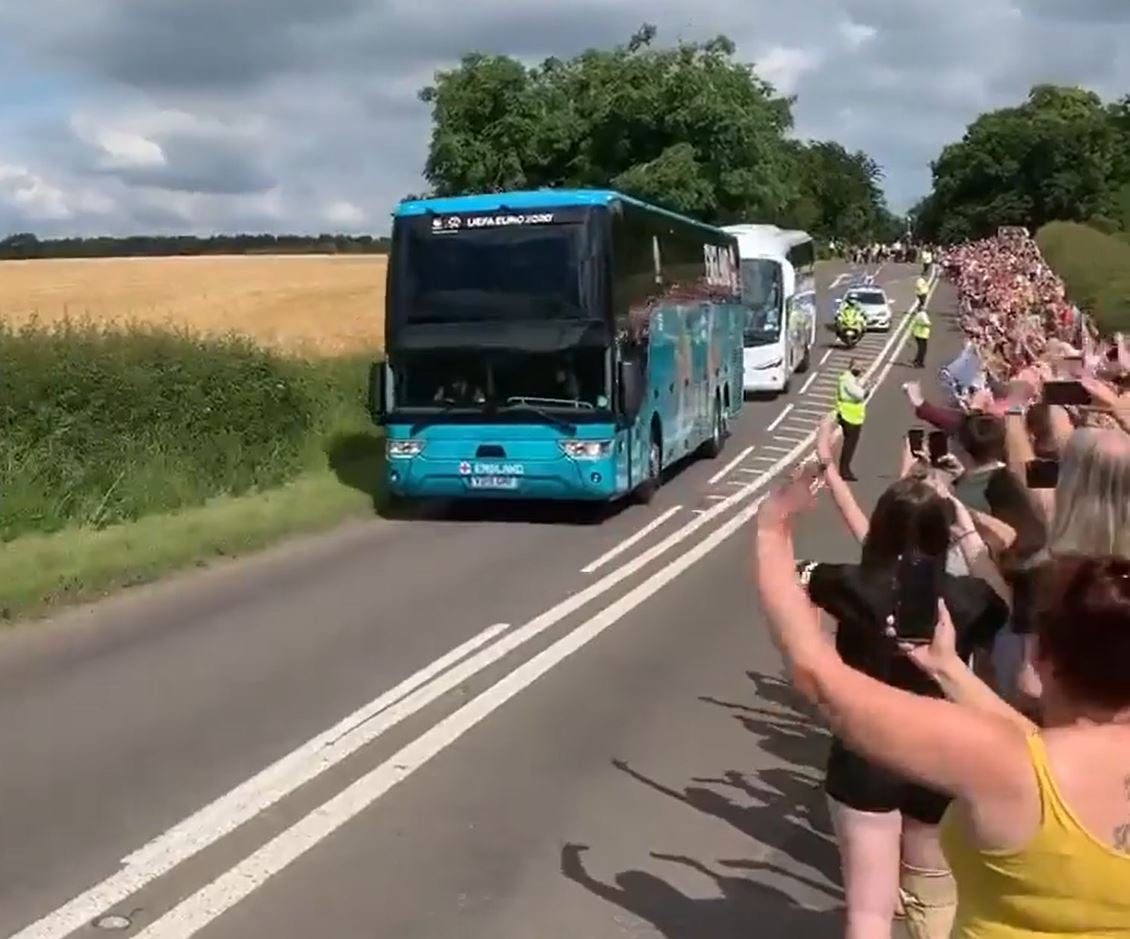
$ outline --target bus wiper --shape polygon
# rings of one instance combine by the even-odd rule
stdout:
[[[512,396],[507,399],[507,405],[516,404],[527,404],[533,406],[563,406],[586,410],[594,410],[593,405],[575,398],[558,398],[523,396]]]
[[[576,426],[568,421],[555,415],[532,403],[530,399],[517,397],[507,399],[506,405],[500,410],[508,412],[519,410],[526,411],[535,414],[548,423],[559,428],[568,434],[576,433]],[[561,402],[571,404],[574,402]],[[547,399],[551,402],[555,399]],[[544,399],[533,399],[540,401]]]

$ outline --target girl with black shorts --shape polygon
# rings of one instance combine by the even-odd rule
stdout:
[[[843,868],[848,938],[890,937],[893,917],[901,913],[912,934],[919,937],[947,936],[956,905],[953,883],[939,845],[937,827],[950,800],[946,796],[896,777],[833,740],[824,781]],[[976,539],[975,533],[955,531],[953,506],[923,474],[911,474],[892,485],[879,499],[870,519],[863,515],[849,489],[837,473],[829,428],[823,429],[818,450],[826,484],[845,519],[862,544],[860,562],[853,564],[810,563],[801,566],[800,576],[813,603],[836,622],[835,647],[846,663],[889,685],[926,696],[943,697],[943,691],[900,651],[888,628],[896,597],[895,571],[901,554],[913,552],[944,561],[953,544]],[[980,650],[987,652],[1008,618],[1008,606],[987,582],[976,577],[946,574],[941,593],[956,628],[958,652],[967,661]]]

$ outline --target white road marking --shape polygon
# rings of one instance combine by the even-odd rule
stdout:
[[[805,394],[809,389],[815,380],[820,376],[820,372],[818,371],[810,375],[798,393],[801,395]]]
[[[776,452],[781,453],[786,453],[791,452],[789,448],[785,447],[781,447],[773,445],[767,445],[763,447],[764,450]]]
[[[829,358],[835,350],[830,347],[825,353],[818,364],[818,366],[822,366]]]
[[[737,472],[745,474],[757,475],[761,471],[755,468],[740,468]],[[754,459],[764,459],[764,457],[758,457]]]
[[[766,431],[772,433],[777,427],[791,411],[795,405],[789,403],[778,416],[767,426]]]
[[[315,776],[322,774],[389,727],[410,716],[481,670],[572,614],[692,535],[708,523],[756,493],[777,474],[773,467],[707,510],[695,511],[695,518],[580,591],[573,594],[437,679],[402,697],[395,705],[369,706],[361,710],[379,712],[382,720],[368,723],[354,733],[348,733],[365,716],[350,715],[333,730],[314,739],[164,833],[123,860],[123,868],[8,939],[62,939],[225,836]],[[331,752],[323,739],[345,735]],[[426,670],[437,674],[436,662]]]
[[[708,485],[714,485],[726,476],[748,456],[753,451],[754,447],[750,446],[743,450],[732,460],[724,466],[713,476],[708,481]]]
[[[723,501],[730,497],[725,495],[717,494],[710,494],[705,497],[711,501]]]
[[[389,760],[147,928],[144,939],[168,939],[191,936],[356,814],[507,700],[738,530],[755,514],[761,500],[752,503],[666,567],[585,624],[539,654],[406,747]],[[345,741],[356,742],[362,737],[355,713],[122,860],[124,868],[9,939],[62,939],[235,829],[302,784],[346,758]],[[507,627],[491,627],[361,710],[374,713],[400,711],[394,723],[419,710],[443,691],[422,702],[421,695],[458,673],[457,685],[489,663],[481,659],[497,660],[609,590],[714,519],[751,496],[803,453],[815,438],[815,431],[742,489],[707,510],[694,510],[695,518],[635,558],[546,611],[435,681],[419,686],[423,674],[440,675],[444,658],[457,663],[460,648],[477,648]],[[899,339],[905,347],[909,321],[907,317],[891,335],[880,357],[866,370],[865,381],[875,370],[888,349]],[[398,700],[391,699],[398,689],[416,685]],[[608,619],[601,618],[622,605],[623,611]],[[880,377],[885,378],[891,367],[888,361]],[[390,702],[377,708],[377,702],[387,698]],[[413,710],[404,711],[414,697]]]
[[[788,444],[795,444],[801,442],[802,437],[787,436],[779,433],[774,439],[780,442]]]
[[[699,542],[606,608],[520,666],[285,831],[165,914],[137,935],[137,939],[189,939],[364,810],[549,671],[589,643],[747,525],[764,501],[764,496],[751,503]]]
[[[794,411],[794,415],[815,415],[820,418],[827,416],[829,409],[825,408],[821,409],[817,408],[802,407],[798,406]]]
[[[653,520],[633,534],[620,542],[581,570],[582,574],[591,574],[641,541],[649,534],[658,528],[682,509],[681,504],[673,507]]]
[[[509,629],[509,624],[496,624],[469,639],[331,727],[122,860],[123,868],[100,884],[15,935],[12,939],[41,939],[63,937],[86,924],[257,815],[377,737],[411,712],[398,711],[410,698],[430,688],[436,677]]]

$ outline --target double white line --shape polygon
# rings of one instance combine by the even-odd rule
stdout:
[[[393,727],[556,624],[756,493],[778,474],[805,454],[816,436],[813,430],[788,453],[750,482],[621,567],[514,630],[504,623],[489,627],[125,858],[121,870],[15,935],[12,939],[61,939],[99,917],[334,766]],[[575,652],[729,538],[752,518],[761,502],[759,498],[713,529],[708,535],[623,596],[492,685],[371,771],[138,933],[139,939],[188,939],[363,810],[554,666]],[[892,335],[864,378],[869,378],[898,339],[897,355],[908,337],[909,316]],[[891,367],[888,362],[875,385],[876,389]]]

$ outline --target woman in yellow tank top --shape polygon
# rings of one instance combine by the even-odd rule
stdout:
[[[819,615],[796,580],[791,531],[792,517],[812,506],[819,470],[811,467],[765,502],[758,515],[755,572],[761,600],[773,637],[789,663],[797,688],[818,706],[836,733],[856,752],[906,778],[954,796],[943,825],[943,843],[957,886],[958,906],[952,935],[969,939],[1019,939],[1023,937],[1130,937],[1130,561],[1061,556],[1048,566],[1036,619],[1043,730],[1036,728],[962,666],[947,665],[954,657],[938,654],[952,628],[943,609],[932,655],[915,655],[917,661],[936,665],[932,672],[949,696],[964,703],[914,696],[845,666],[820,624]],[[931,935],[945,933],[934,918]]]

